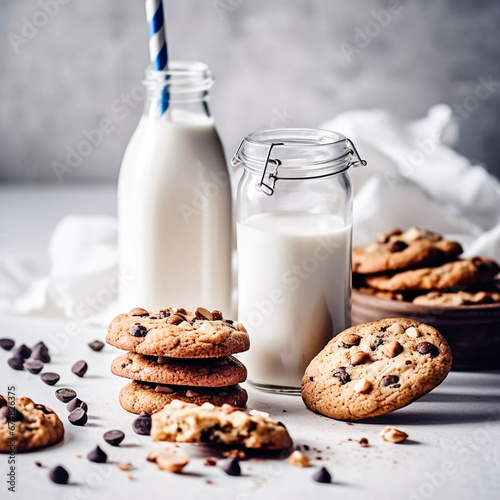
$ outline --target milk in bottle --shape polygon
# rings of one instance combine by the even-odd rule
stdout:
[[[221,310],[224,314],[231,315],[231,196],[229,180],[223,149],[207,106],[208,93],[213,81],[208,67],[200,63],[180,63],[172,62],[166,72],[147,70],[144,84],[147,90],[145,111],[124,155],[119,177],[118,198],[120,269],[125,285],[120,297],[122,310],[140,307],[152,310],[168,306],[185,308],[193,310],[200,306]],[[169,102],[167,112],[161,109],[167,91]]]

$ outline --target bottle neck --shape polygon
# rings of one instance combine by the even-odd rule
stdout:
[[[213,81],[209,68],[202,63],[184,62],[171,62],[167,71],[154,71],[148,67],[143,84],[147,92],[145,106],[145,114],[151,117],[176,122],[205,122],[212,119],[209,106],[210,91]]]

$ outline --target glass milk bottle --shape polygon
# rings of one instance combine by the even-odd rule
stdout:
[[[311,360],[333,336],[350,326],[352,203],[351,183],[347,171],[351,165],[362,163],[350,141],[342,135],[331,131],[307,129],[282,129],[253,133],[243,140],[233,159],[233,165],[243,165],[244,172],[238,187],[237,210],[238,287],[238,318],[248,328],[251,344],[250,351],[240,357],[248,369],[249,383],[260,389],[279,392],[299,393],[303,372]]]
[[[230,183],[223,149],[208,107],[209,91],[214,81],[209,69],[205,64],[194,62],[170,62],[168,71],[154,71],[148,68],[143,83],[147,92],[144,113],[124,155],[120,171],[118,192],[119,242],[119,266],[125,285],[120,296],[120,305],[125,312],[135,306],[152,310],[169,306],[194,310],[199,306],[220,310],[226,315],[231,315],[231,270],[232,232]]]

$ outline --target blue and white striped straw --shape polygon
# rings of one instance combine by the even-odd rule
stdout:
[[[163,71],[168,69],[168,52],[166,40],[163,7],[162,0],[146,0],[145,4],[146,14],[149,30],[149,48],[151,64],[152,69],[158,71]],[[168,91],[163,91],[162,114],[167,110],[169,98]]]

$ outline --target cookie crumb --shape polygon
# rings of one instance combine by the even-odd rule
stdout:
[[[208,484],[213,484],[213,481],[209,479],[205,479],[205,483]]]
[[[246,458],[246,454],[243,450],[233,449],[231,450],[225,451],[221,454],[225,457],[236,458],[244,460]]]
[[[295,450],[295,451],[291,453],[287,459],[288,460],[286,461],[295,466],[304,467],[308,467],[310,464],[310,459],[306,456],[300,451],[299,450]]]
[[[127,463],[118,463],[118,468],[123,471],[128,471],[132,469],[133,467],[133,465],[129,462],[125,462]]]
[[[211,457],[207,458],[204,464],[204,466],[216,466],[217,464],[217,459],[214,457]]]
[[[369,447],[369,442],[367,438],[363,437],[357,442],[363,447]]]

